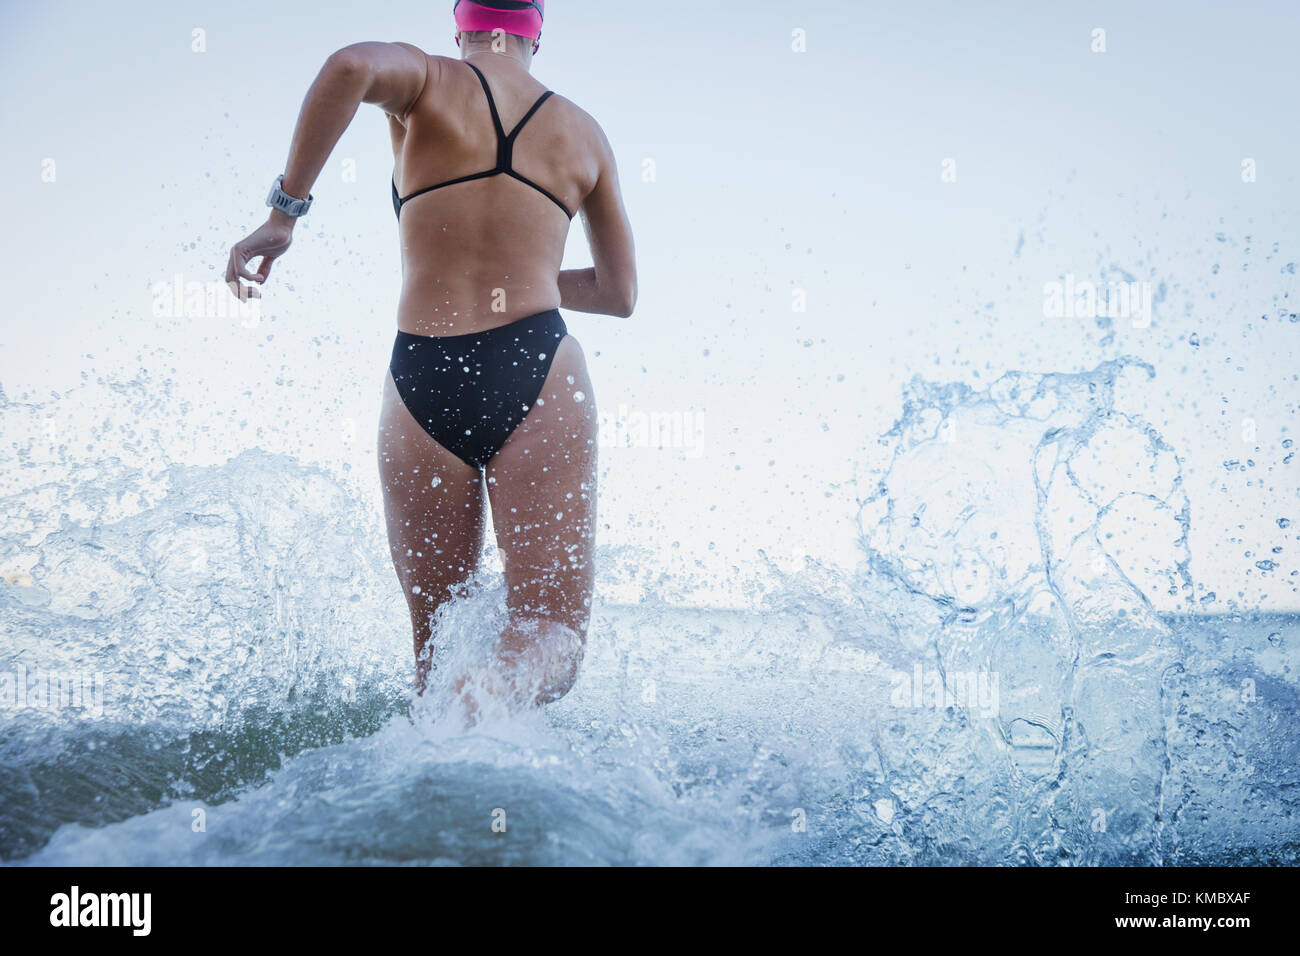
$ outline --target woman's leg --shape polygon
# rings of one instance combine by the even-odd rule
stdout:
[[[423,694],[430,668],[430,617],[475,570],[482,548],[485,518],[482,474],[437,443],[415,420],[398,395],[390,373],[386,375],[378,444],[378,456],[391,554],[410,612],[416,661],[416,690]]]
[[[517,429],[488,464],[486,474],[494,528],[504,565],[509,622],[497,648],[512,697],[539,705],[562,697],[573,685],[582,656],[590,614],[594,575],[593,557],[596,510],[597,414],[582,348],[571,335],[560,342],[540,396]]]

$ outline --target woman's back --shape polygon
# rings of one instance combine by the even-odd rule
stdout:
[[[558,277],[571,217],[598,184],[606,141],[592,118],[562,96],[553,95],[520,64],[509,57],[481,54],[465,61],[427,55],[427,79],[405,117],[388,114],[394,153],[394,204],[399,210],[404,284],[398,317],[399,328],[417,335],[450,335],[481,331],[561,305]]]

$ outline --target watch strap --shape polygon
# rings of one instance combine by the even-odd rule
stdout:
[[[310,194],[304,199],[291,196],[283,191],[282,186],[283,174],[276,179],[266,200],[266,204],[281,211],[287,215],[295,218],[306,214],[312,204],[313,198]]]

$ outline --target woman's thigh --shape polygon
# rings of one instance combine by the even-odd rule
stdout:
[[[508,605],[513,616],[556,620],[586,636],[594,576],[593,556],[596,514],[597,412],[583,352],[577,340],[567,335],[558,347],[539,398],[499,452],[489,462],[486,471],[495,534],[504,565]]]
[[[415,421],[398,394],[390,373],[386,375],[378,444],[379,471],[383,488],[388,536],[394,565],[409,604],[419,652],[420,628],[427,628],[427,617],[475,571],[482,548],[485,522],[485,503],[481,473],[441,446]]]

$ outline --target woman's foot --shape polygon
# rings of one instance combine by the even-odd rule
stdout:
[[[463,710],[467,728],[477,725],[487,707],[501,708],[509,715],[557,701],[568,693],[574,684],[585,649],[583,638],[577,631],[552,621],[534,618],[515,622],[502,633],[493,650],[493,659],[481,666],[468,670],[453,682],[452,688]]]

